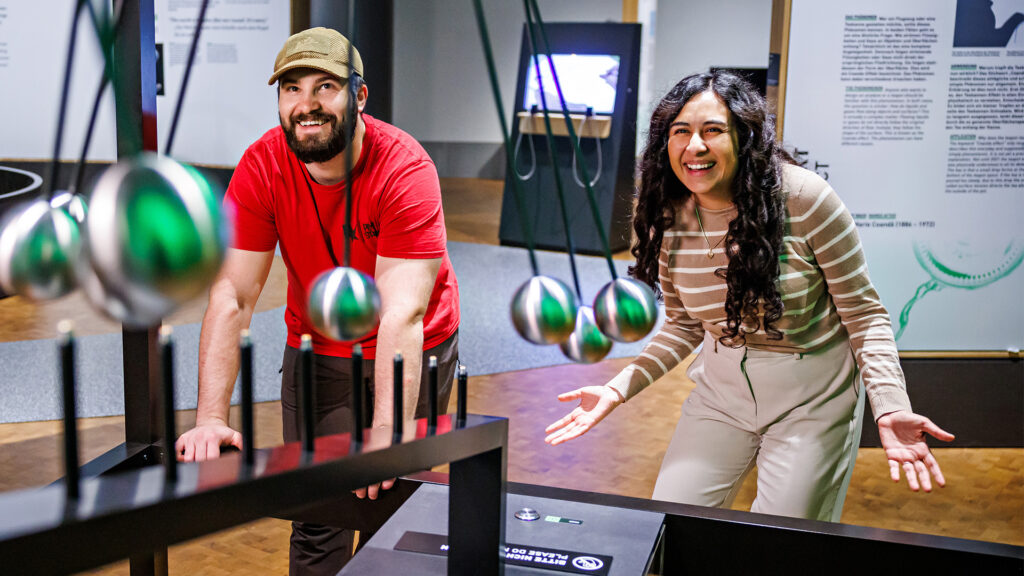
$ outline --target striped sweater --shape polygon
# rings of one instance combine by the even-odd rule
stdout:
[[[747,347],[789,353],[813,352],[843,338],[850,341],[875,418],[899,409],[911,409],[888,314],[871,282],[853,218],[831,187],[815,173],[790,164],[783,167],[783,185],[786,198],[785,234],[780,259],[779,289],[785,313],[773,326],[782,332],[783,340],[770,340],[762,328],[745,336]],[[701,210],[702,233],[694,215],[693,199],[677,212],[676,224],[665,232],[659,262],[659,277],[664,296],[666,321],[637,358],[608,384],[627,400],[677,365],[700,344],[706,331],[720,338],[727,324],[724,303],[727,288],[724,280],[714,275],[715,270],[728,265],[723,241],[730,221],[738,215],[735,206],[720,210]],[[708,257],[708,244],[712,245],[712,258]]]

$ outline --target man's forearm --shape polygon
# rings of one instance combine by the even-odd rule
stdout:
[[[198,393],[197,426],[212,423],[227,424],[230,401],[239,367],[239,338],[241,330],[249,325],[251,318],[251,312],[240,308],[234,304],[217,304],[212,300],[204,316],[200,337],[198,375],[199,386]]]
[[[419,395],[423,344],[423,328],[422,319],[415,321],[391,321],[385,317],[382,321],[378,331],[375,366],[374,405],[373,427],[392,425],[393,414],[394,353],[400,351],[403,359],[403,411],[406,420],[413,419]]]

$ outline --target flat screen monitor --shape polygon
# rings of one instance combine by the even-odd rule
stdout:
[[[570,112],[583,114],[590,107],[595,114],[612,114],[614,110],[619,69],[620,56],[603,54],[552,54],[551,57],[558,75],[560,85]],[[539,56],[545,103],[550,111],[560,111],[561,107],[547,57]],[[523,110],[530,110],[534,105],[541,106],[540,93],[534,61],[531,57],[528,68],[523,99]]]

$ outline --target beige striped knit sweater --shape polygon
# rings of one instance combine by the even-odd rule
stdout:
[[[746,335],[747,347],[790,353],[812,352],[840,339],[850,340],[875,418],[910,406],[888,315],[871,283],[855,224],[844,204],[828,184],[814,172],[787,164],[783,169],[783,187],[787,196],[785,234],[780,260],[780,293],[785,309],[783,317],[774,324],[783,334],[783,340],[770,340],[762,329]],[[729,223],[737,214],[735,206],[720,210],[701,210],[701,220],[714,256],[708,259],[708,244],[695,219],[692,199],[677,212],[676,224],[665,233],[659,263],[659,272],[667,321],[635,360],[608,384],[627,400],[677,365],[700,344],[706,331],[719,339],[727,323],[724,307],[726,281],[713,275],[716,269],[728,266],[723,242]]]

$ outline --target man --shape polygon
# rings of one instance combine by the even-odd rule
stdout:
[[[353,155],[350,266],[374,278],[382,300],[380,328],[360,341],[366,361],[373,427],[390,427],[393,410],[393,353],[403,353],[405,418],[424,417],[428,399],[418,393],[429,355],[439,360],[440,406],[447,406],[457,355],[459,308],[457,284],[446,250],[446,238],[438,178],[432,161],[411,135],[362,113],[368,97],[360,55],[353,48],[354,93],[348,90],[348,40],[334,30],[315,28],[290,37],[277,57],[269,85],[277,83],[280,124],[249,147],[237,166],[224,201],[235,221],[234,240],[218,278],[212,286],[200,338],[197,426],[176,441],[180,459],[203,460],[218,457],[221,446],[241,446],[241,435],[228,426],[228,408],[239,365],[237,346],[240,331],[249,325],[256,302],[269,273],[277,243],[288,272],[287,339],[282,372],[282,414],[285,442],[298,441],[301,425],[297,411],[298,349],[302,333],[314,336],[318,435],[351,431],[351,342],[336,342],[315,333],[304,305],[316,275],[338,265],[344,254],[346,131],[350,136]],[[352,531],[299,523],[293,524],[290,566],[292,574],[335,574],[352,554]],[[356,491],[357,497],[375,499],[393,484],[393,480]]]

